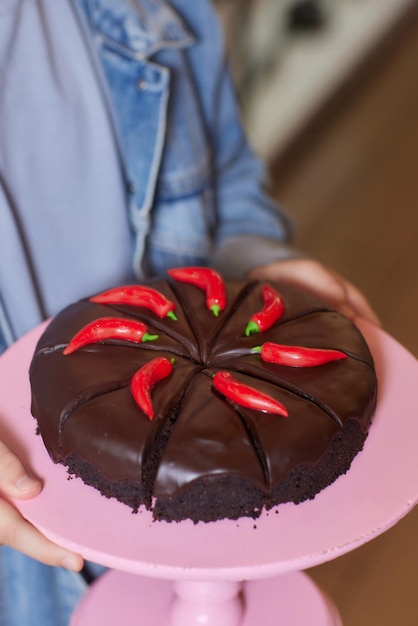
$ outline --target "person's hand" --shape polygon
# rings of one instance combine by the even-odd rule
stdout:
[[[335,272],[315,260],[306,258],[279,261],[256,268],[250,272],[249,277],[261,280],[269,280],[278,281],[296,286],[305,291],[321,298],[350,319],[359,316],[380,327],[380,321],[363,294],[352,284]]]
[[[42,535],[35,527],[22,517],[18,511],[8,502],[0,496],[0,544],[7,545],[47,565],[58,566],[78,572],[83,567],[83,560],[81,556],[73,553],[55,544]],[[37,496],[43,488],[40,480],[28,473],[18,458],[4,443],[0,440],[0,492],[4,497],[9,498],[26,500]]]

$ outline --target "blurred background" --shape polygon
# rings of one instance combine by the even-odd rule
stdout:
[[[347,277],[365,293],[381,319],[384,329],[418,358],[418,2],[414,0],[215,0],[225,28],[233,74],[241,104],[243,118],[253,147],[267,162],[271,171],[272,193],[292,217],[295,224],[295,244]],[[388,532],[351,553],[311,570],[310,574],[329,594],[337,605],[345,626],[418,626],[418,507]]]

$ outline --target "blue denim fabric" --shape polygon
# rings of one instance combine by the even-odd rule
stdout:
[[[86,584],[80,575],[62,569],[48,567],[4,546],[0,550],[0,626],[68,626],[71,614],[76,604],[87,588]]]
[[[94,44],[114,120],[130,195],[129,206],[131,225],[136,235],[134,267],[139,278],[144,274],[160,275],[173,265],[208,264],[215,248],[228,238],[249,234],[285,241],[288,237],[289,226],[285,217],[278,215],[277,207],[264,194],[265,169],[248,147],[240,121],[234,92],[225,60],[221,29],[208,0],[191,3],[186,0],[172,0],[171,5],[160,0],[141,1],[139,14],[129,5],[121,5],[119,0],[80,0]]]
[[[0,298],[0,355],[14,341],[13,334],[10,328],[9,320],[8,319],[6,313],[1,297]]]
[[[18,552],[6,546],[1,546],[0,551],[0,626],[68,626],[70,619],[75,607],[88,588],[88,584],[81,574],[68,571],[64,569],[49,567]],[[85,563],[91,579],[99,577],[106,569],[102,566],[91,563]]]
[[[3,333],[1,327],[0,328],[0,356],[2,353],[7,347],[6,341]]]

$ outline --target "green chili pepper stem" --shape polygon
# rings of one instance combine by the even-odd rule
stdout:
[[[174,321],[177,321],[178,318],[177,317],[174,312],[175,311],[169,311],[166,316],[167,317]]]
[[[262,350],[262,346],[256,346],[252,348],[251,347],[251,352],[254,353],[261,353]]]
[[[210,309],[216,317],[218,317],[221,309],[219,305],[212,305],[210,308]]]
[[[142,337],[141,341],[143,342],[154,341],[154,340],[158,339],[159,335],[152,335],[146,332]]]
[[[248,336],[251,334],[256,333],[257,333],[260,331],[259,327],[256,322],[255,322],[252,320],[250,320],[247,325],[245,331],[245,335]]]

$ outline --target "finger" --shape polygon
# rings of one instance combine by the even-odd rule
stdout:
[[[369,321],[376,326],[380,327],[382,326],[381,321],[376,314],[363,294],[352,284],[348,283],[347,286],[347,300],[350,306],[356,313],[358,315]]]
[[[42,484],[40,480],[29,472],[27,470],[15,454],[0,440],[0,491],[4,494],[10,497],[20,499],[28,499],[37,496],[42,488]]]
[[[380,326],[380,321],[367,300],[360,291],[334,271],[311,259],[297,259],[279,262],[266,266],[257,268],[249,275],[254,278],[276,280],[295,286],[324,300],[350,319],[360,316],[374,324]]]
[[[317,289],[317,294],[336,308],[340,312],[350,319],[361,317],[377,326],[381,326],[381,322],[364,295],[359,289],[336,273],[326,268],[322,268],[316,275],[318,279],[313,283]],[[314,289],[311,293],[315,293]]]
[[[26,520],[20,516],[19,512],[10,504],[0,499],[0,543],[7,545],[30,557],[48,565],[62,567],[75,571],[80,571],[83,565],[83,560],[81,556],[73,553],[55,544],[42,535],[37,529]]]
[[[322,299],[335,307],[341,307],[347,300],[347,295],[342,281],[338,279],[337,275],[324,267],[316,261],[309,259],[295,259],[297,260],[282,261],[266,266],[257,268],[249,275],[254,278],[280,281],[293,286]]]

